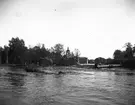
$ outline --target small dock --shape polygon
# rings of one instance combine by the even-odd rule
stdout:
[[[109,68],[122,67],[120,64],[112,64],[104,65],[100,64],[102,65],[97,65],[97,68]],[[79,64],[78,67],[87,68],[95,68],[95,64]]]
[[[94,68],[95,66],[95,64],[80,64],[78,65],[77,66],[77,67],[84,68]]]
[[[111,64],[107,65],[99,65],[96,67],[101,68],[110,68],[121,67],[121,65],[119,64]]]

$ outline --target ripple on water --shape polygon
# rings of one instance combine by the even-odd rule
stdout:
[[[35,73],[18,72],[17,70],[10,70],[8,67],[8,70],[2,69],[0,72],[0,102],[4,105],[14,105],[16,101],[17,105],[45,105],[43,104],[50,105],[102,105],[135,105],[135,78],[134,74],[135,72],[130,71],[130,72],[125,70],[125,71],[114,72],[114,71],[110,72],[106,71],[73,71],[76,72],[72,74],[71,72],[66,74],[59,75],[55,74],[47,75]]]

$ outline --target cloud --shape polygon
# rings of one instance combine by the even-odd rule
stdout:
[[[134,11],[135,13],[135,0],[124,0],[128,10],[129,9],[131,10],[129,11]]]
[[[134,5],[135,4],[135,0],[126,0],[124,1],[131,5]]]
[[[0,0],[0,8],[5,6],[9,6],[11,3],[15,1],[16,0]]]
[[[73,10],[73,9],[77,8],[77,3],[75,2],[70,2],[66,1],[64,2],[60,2],[57,7],[56,10],[58,12],[62,13],[63,14],[67,14],[68,12],[72,12]]]
[[[0,15],[1,15],[9,10],[9,7],[17,0],[0,0]]]

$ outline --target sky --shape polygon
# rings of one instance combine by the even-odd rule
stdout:
[[[40,43],[44,43],[46,48],[49,48],[53,46],[58,43],[64,44],[64,48],[69,47],[72,52],[76,48],[80,50],[82,56],[88,57],[90,59],[94,59],[97,57],[105,57],[103,58],[113,57],[113,54],[116,49],[122,49],[125,43],[130,42],[135,45],[135,32],[135,0],[0,0],[0,46],[8,45],[8,41],[13,37],[18,37],[24,40],[26,45],[27,46],[32,45],[30,46],[34,46]]]

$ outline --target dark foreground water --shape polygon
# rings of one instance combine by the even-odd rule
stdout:
[[[0,67],[0,105],[135,105],[135,72],[127,70],[122,69],[124,70],[119,71],[119,69],[116,69],[120,72],[112,71],[97,71],[93,70],[87,71],[76,71],[76,73],[59,74],[50,74],[32,73],[28,73],[24,71],[20,70],[13,69],[5,67]]]

